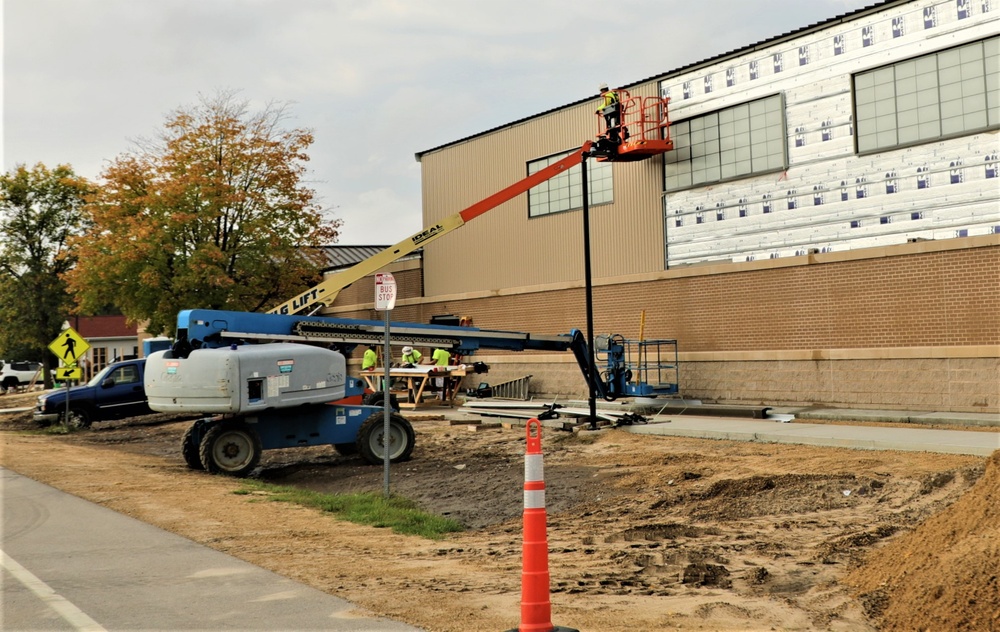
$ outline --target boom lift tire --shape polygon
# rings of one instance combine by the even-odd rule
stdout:
[[[204,470],[205,468],[201,461],[200,448],[196,437],[201,434],[201,430],[198,426],[204,423],[200,419],[191,425],[183,435],[181,447],[181,452],[185,462],[190,469],[197,470]]]
[[[375,465],[383,463],[384,412],[380,411],[371,415],[362,425],[358,433],[357,442],[357,448],[361,455],[368,463]],[[389,448],[390,462],[396,463],[409,460],[415,445],[415,434],[411,424],[402,416],[395,413],[390,413]]]
[[[366,394],[363,399],[363,404],[370,406],[375,406],[384,407],[384,401],[385,395],[384,391],[378,391]],[[390,407],[393,412],[400,412],[400,407],[396,394],[390,393],[389,396]]]
[[[225,474],[237,477],[246,477],[259,463],[263,451],[259,435],[247,424],[241,421],[226,421],[210,428],[205,434],[200,445],[200,461],[207,471],[214,474]]]

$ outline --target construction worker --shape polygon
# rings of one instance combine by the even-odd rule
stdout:
[[[419,351],[410,346],[405,346],[402,348],[401,365],[405,368],[420,364],[423,357]]]
[[[437,366],[442,366],[440,367],[448,366],[450,361],[451,355],[447,349],[441,348],[435,348],[431,357],[431,363]]]
[[[369,344],[367,349],[364,353],[362,363],[362,371],[375,370],[377,363],[377,356],[376,345],[374,344]]]
[[[609,139],[614,142],[618,142],[619,136],[620,114],[620,102],[618,92],[609,89],[607,83],[602,83],[599,88],[602,101],[596,113],[603,114],[606,125],[606,132]]]
[[[451,355],[449,351],[443,348],[435,348],[431,357],[431,364],[440,367],[447,367],[450,361]],[[446,380],[448,379],[444,377],[435,378],[435,385],[439,391],[438,399],[444,401],[447,397]]]

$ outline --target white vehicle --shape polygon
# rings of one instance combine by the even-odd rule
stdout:
[[[31,362],[9,361],[0,360],[0,391],[5,393],[20,386],[26,386],[32,383],[32,381],[38,382],[41,378],[41,364],[36,362]]]

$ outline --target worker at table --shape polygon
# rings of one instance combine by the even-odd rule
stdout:
[[[401,368],[412,368],[421,363],[423,356],[419,351],[410,346],[404,346],[402,349],[401,364]]]
[[[438,367],[446,367],[450,364],[451,353],[446,349],[438,347],[433,350],[430,363]],[[442,400],[446,400],[446,390],[445,386],[447,377],[437,377],[434,382],[438,390],[438,399]]]

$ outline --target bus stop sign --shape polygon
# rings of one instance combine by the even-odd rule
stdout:
[[[378,311],[388,311],[393,309],[395,304],[397,288],[393,275],[390,273],[376,273],[375,278],[375,309]]]

